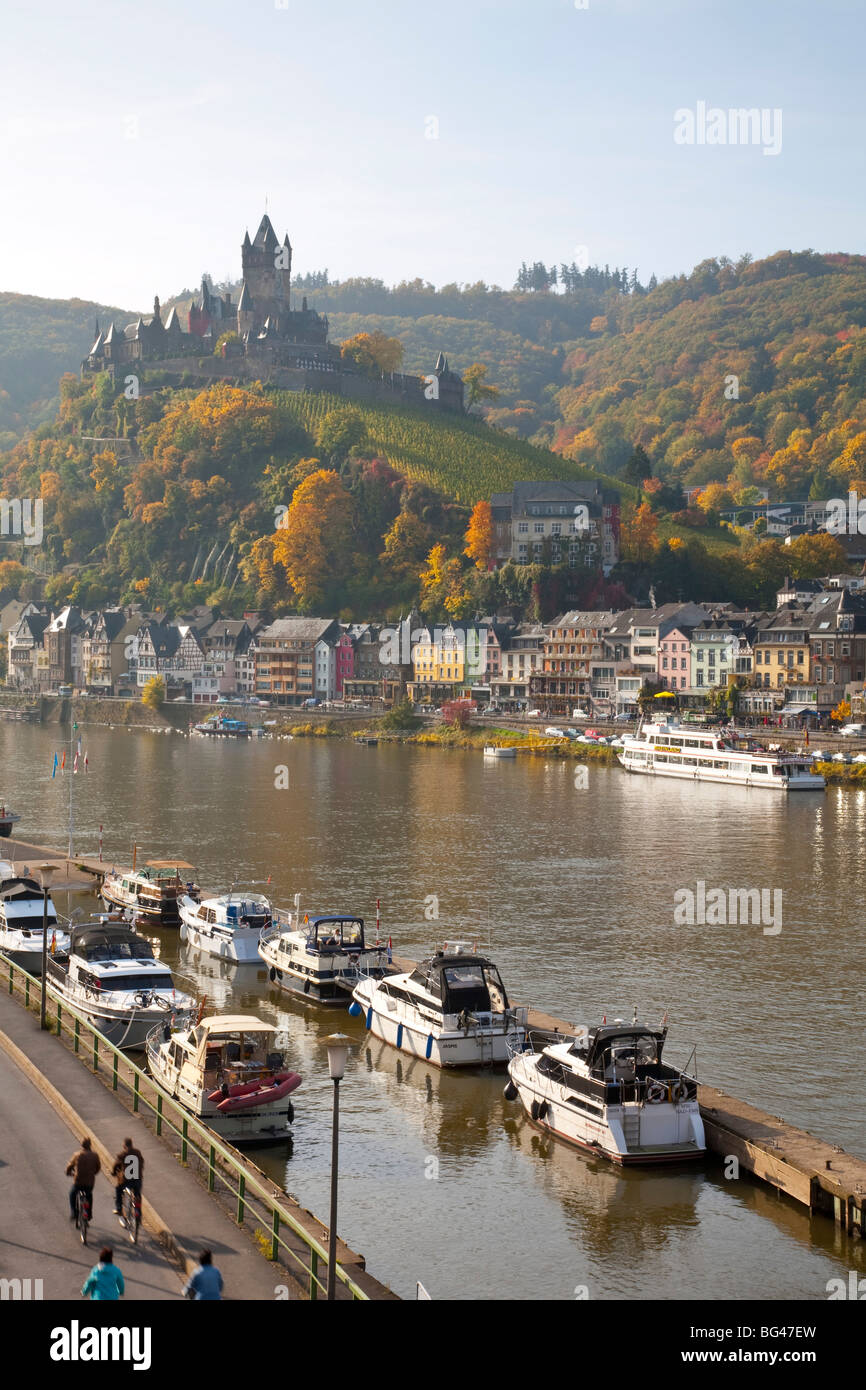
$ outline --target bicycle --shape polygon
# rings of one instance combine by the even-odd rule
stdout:
[[[141,1199],[140,1194],[127,1187],[123,1191],[121,1202],[120,1224],[125,1228],[132,1244],[137,1243],[141,1220]]]
[[[92,1216],[92,1209],[90,1195],[80,1188],[76,1190],[75,1203],[75,1225],[79,1232],[82,1244],[87,1245],[87,1232]]]

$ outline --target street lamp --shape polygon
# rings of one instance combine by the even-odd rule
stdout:
[[[47,944],[48,888],[51,877],[57,871],[58,865],[49,863],[36,866],[36,870],[39,874],[43,893],[42,952],[42,963],[40,987],[40,1027],[46,1030],[47,978]]]
[[[337,1219],[339,1121],[339,1084],[344,1075],[351,1040],[346,1034],[334,1033],[324,1040],[328,1055],[329,1074],[334,1084],[330,1206],[327,1283],[327,1301],[335,1301],[336,1271]]]

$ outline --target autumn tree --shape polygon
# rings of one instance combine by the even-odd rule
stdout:
[[[831,713],[831,719],[840,725],[846,723],[850,720],[851,714],[851,706],[849,702],[843,698]]]
[[[372,375],[394,372],[400,368],[404,351],[402,342],[397,338],[388,336],[377,328],[372,333],[362,332],[343,342],[341,346],[341,356],[343,360],[351,362],[360,370]]]
[[[299,485],[273,543],[273,561],[283,568],[300,606],[306,610],[330,602],[337,606],[346,582],[352,572],[354,563],[353,527],[354,511],[352,500],[335,472],[323,469],[313,473]]]
[[[145,683],[142,694],[142,703],[149,709],[155,712],[161,708],[166,698],[166,688],[164,678],[159,675],[154,675]]]
[[[480,500],[473,509],[465,538],[466,542],[464,552],[475,564],[477,569],[486,570],[490,568],[493,552],[494,541],[491,505],[488,501]]]
[[[425,615],[434,618],[446,615],[454,620],[467,616],[472,607],[472,596],[466,584],[460,560],[456,557],[448,559],[445,546],[439,543],[430,550],[426,567],[420,574],[421,586],[420,608]]]
[[[384,548],[380,559],[396,580],[417,579],[419,567],[430,551],[431,529],[412,511],[402,510],[384,535]]]
[[[645,564],[651,561],[657,550],[656,534],[658,527],[658,520],[648,503],[644,502],[636,510],[630,520],[623,520],[621,527],[621,551],[623,559],[640,564]]]
[[[499,394],[499,388],[495,385],[486,381],[488,366],[478,362],[473,362],[463,373],[463,380],[466,393],[466,408],[470,409],[476,404],[482,401],[496,399]]]

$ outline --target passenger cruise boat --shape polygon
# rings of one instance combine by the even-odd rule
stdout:
[[[297,898],[296,911],[276,913],[273,923],[262,931],[257,953],[269,968],[270,979],[282,989],[303,995],[322,1005],[344,1004],[349,996],[344,985],[351,986],[363,974],[376,978],[389,968],[386,947],[366,945],[363,918],[347,915],[305,915],[301,921]]]
[[[41,975],[43,943],[43,892],[39,883],[28,875],[26,866],[20,874],[11,862],[0,860],[0,952],[30,974]],[[47,908],[47,946],[50,954],[65,953],[69,946],[69,936],[58,928],[56,910],[49,894]]]
[[[630,1026],[619,1019],[612,1024],[579,1030],[572,1038],[556,1033],[530,1034],[526,1040],[512,1043],[506,1099],[519,1099],[533,1123],[561,1139],[621,1164],[654,1164],[699,1158],[707,1149],[694,1078],[661,1061],[667,1028],[653,1030],[634,1021]]]
[[[261,932],[272,925],[272,911],[270,901],[261,894],[247,890],[231,891],[227,894],[200,900],[185,894],[178,900],[181,922],[180,937],[192,947],[231,961],[242,963],[259,962],[259,940]]]
[[[168,1022],[153,1029],[147,1038],[147,1059],[150,1072],[166,1091],[191,1113],[228,1142],[262,1144],[288,1139],[295,1114],[289,1096],[301,1083],[302,1077],[287,1067],[273,1027],[255,1017],[240,1015],[215,1015],[173,1030]]]
[[[180,860],[154,860],[147,863],[144,869],[117,870],[113,868],[105,875],[100,892],[103,900],[108,906],[131,911],[135,919],[140,919],[150,925],[180,926],[179,899],[183,893],[195,898],[198,890],[194,882],[182,878],[182,872],[192,872],[192,866]]]
[[[453,941],[409,972],[394,974],[382,979],[363,978],[353,991],[354,1011],[364,1013],[367,1030],[402,1051],[441,1067],[467,1067],[505,1063],[508,1058],[508,1035],[522,1043],[528,1010],[511,1007],[497,967],[488,959],[475,953],[471,942]]]
[[[0,837],[10,837],[13,825],[21,819],[20,815],[15,813],[5,805],[0,805]]]
[[[617,757],[627,771],[698,781],[721,782],[782,793],[801,790],[823,790],[825,779],[815,772],[808,756],[779,751],[769,752],[752,740],[727,738],[716,730],[707,730],[665,722],[643,724],[635,735],[625,735]]]
[[[48,959],[48,980],[65,1001],[87,1017],[93,1025],[116,1046],[131,1049],[142,1048],[150,1031],[159,1023],[193,1014],[196,1006],[192,998],[177,991],[168,966],[155,959],[151,944],[128,927],[103,917],[73,927],[67,960]]]

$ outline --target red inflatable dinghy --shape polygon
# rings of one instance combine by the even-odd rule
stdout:
[[[258,1080],[230,1087],[228,1095],[224,1095],[222,1089],[218,1089],[208,1094],[208,1100],[217,1104],[217,1109],[223,1114],[262,1104],[270,1104],[282,1099],[296,1089],[301,1083],[302,1079],[299,1074],[291,1072],[283,1072],[276,1075],[272,1083]]]

